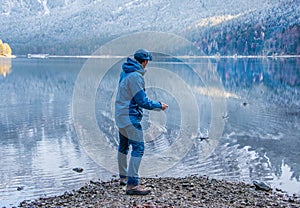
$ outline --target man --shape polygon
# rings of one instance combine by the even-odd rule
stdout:
[[[144,142],[141,122],[143,115],[143,108],[150,110],[165,110],[168,106],[167,104],[150,100],[146,95],[144,77],[146,65],[153,59],[149,51],[142,49],[139,50],[134,53],[134,59],[128,57],[126,62],[122,66],[123,71],[121,72],[115,106],[115,117],[116,123],[119,129],[118,165],[119,165],[120,185],[126,185],[126,194],[133,195],[145,195],[151,192],[146,189],[139,185],[138,172],[142,157],[144,153]],[[132,146],[132,150],[128,168],[127,167],[127,156],[130,144]]]

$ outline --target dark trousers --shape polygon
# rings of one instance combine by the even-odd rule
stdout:
[[[124,128],[120,128],[119,131],[119,135],[118,158],[118,162],[119,172],[120,178],[124,178],[127,177],[127,185],[131,186],[135,186],[139,184],[138,173],[138,172],[142,157],[144,153],[144,141],[143,136],[142,127],[140,123],[136,124],[130,125]],[[128,166],[127,162],[127,157],[130,144],[132,148],[129,164]]]

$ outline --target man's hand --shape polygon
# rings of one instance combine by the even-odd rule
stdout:
[[[166,108],[168,108],[168,105],[162,102],[161,101],[162,107],[163,112]]]

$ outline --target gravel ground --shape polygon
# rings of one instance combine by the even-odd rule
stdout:
[[[24,201],[20,203],[20,207],[143,207],[147,208],[162,207],[218,207],[222,208],[227,207],[300,207],[300,197],[295,195],[291,196],[279,191],[269,191],[257,190],[254,185],[237,182],[229,182],[222,180],[211,179],[207,177],[190,176],[183,178],[141,178],[142,185],[151,189],[152,191],[149,195],[143,196],[130,196],[125,194],[125,186],[120,186],[117,178],[107,182],[97,181],[92,181],[79,189],[75,191],[67,192],[62,195],[53,197],[42,198],[32,201]]]

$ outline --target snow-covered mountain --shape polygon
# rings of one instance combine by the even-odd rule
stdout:
[[[103,42],[118,36],[139,31],[158,31],[171,32],[188,38],[192,38],[194,33],[206,30],[213,27],[218,27],[222,28],[226,25],[243,23],[247,22],[251,23],[271,17],[275,18],[279,15],[287,16],[293,24],[299,24],[300,0],[290,0],[284,1],[291,11],[282,10],[282,0],[239,0],[238,2],[234,0],[147,0],[116,0],[112,1],[108,0],[0,0],[0,39],[2,39],[10,44],[15,54],[22,54],[44,52],[48,52],[52,54],[66,54],[91,53]],[[276,19],[271,19],[270,22],[276,21]]]

